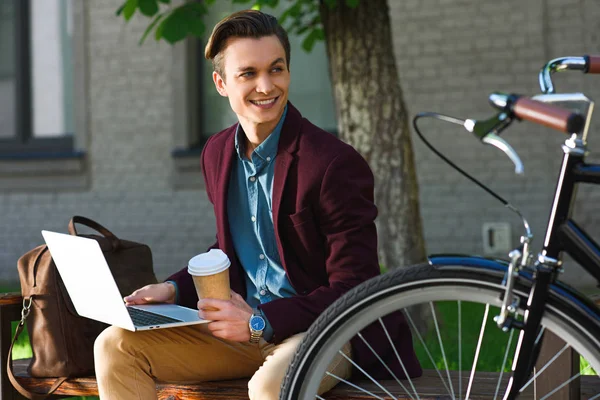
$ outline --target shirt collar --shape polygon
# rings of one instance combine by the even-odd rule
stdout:
[[[269,161],[274,159],[277,153],[277,150],[282,128],[287,112],[288,107],[286,103],[284,111],[278,123],[275,128],[259,146],[254,149],[254,152],[260,157],[265,160],[269,159]],[[243,160],[245,152],[245,135],[240,124],[238,123],[235,136],[235,146],[238,157]]]

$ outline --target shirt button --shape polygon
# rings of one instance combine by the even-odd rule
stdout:
[[[266,159],[267,161],[271,161],[271,157],[267,157]]]
[[[252,216],[251,219],[252,222],[255,222],[256,221],[256,217],[254,216]]]
[[[257,179],[256,178],[255,176],[251,176],[250,179],[251,182],[253,182]]]
[[[267,293],[268,292],[264,289],[262,289],[261,291],[260,289],[260,294],[261,296],[265,296]]]
[[[264,260],[265,256],[264,254],[260,254],[259,257],[259,259]]]

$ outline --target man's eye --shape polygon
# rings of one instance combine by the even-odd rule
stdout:
[[[275,67],[271,70],[274,72],[281,72],[283,69],[280,67]]]
[[[253,76],[254,73],[250,71],[246,72],[245,72],[240,75],[240,77],[249,77]]]

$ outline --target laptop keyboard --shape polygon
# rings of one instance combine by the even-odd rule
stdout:
[[[166,324],[167,323],[182,322],[181,320],[150,312],[148,311],[130,307],[127,307],[128,312],[136,326],[145,326]]]

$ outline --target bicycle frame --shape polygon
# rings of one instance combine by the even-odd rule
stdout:
[[[583,183],[600,184],[600,164],[585,164],[581,146],[565,150],[553,204],[543,246],[542,255],[549,258],[559,260],[561,252],[565,251],[569,255],[600,283],[600,249],[598,245],[570,216],[576,193],[576,184]]]

